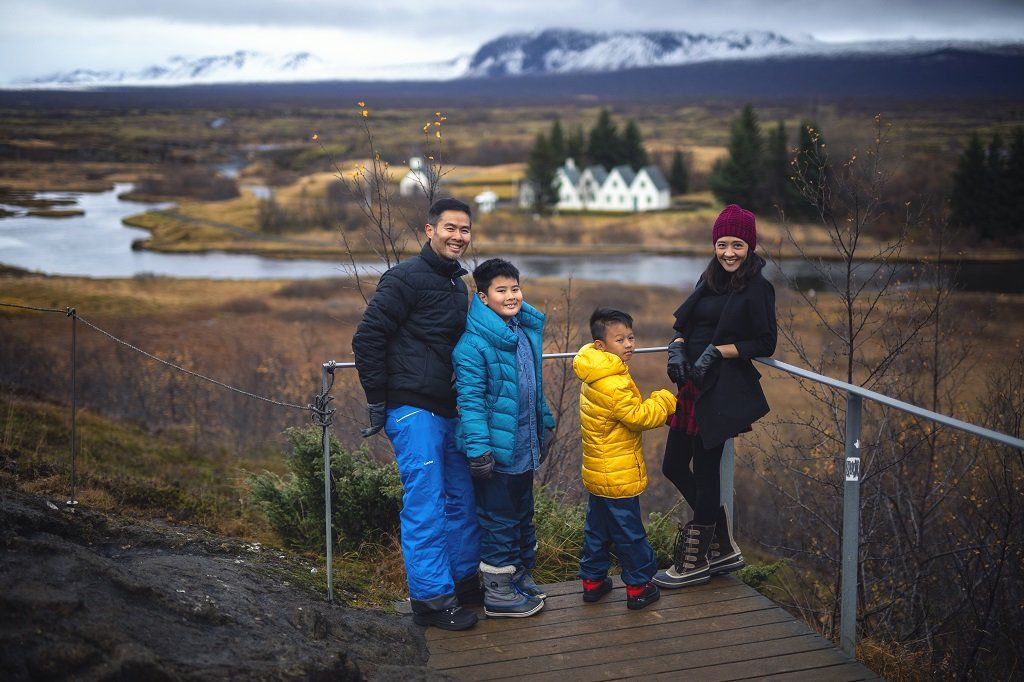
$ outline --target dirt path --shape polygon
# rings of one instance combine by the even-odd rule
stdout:
[[[277,553],[189,528],[161,527],[80,509],[71,513],[43,498],[0,488],[0,678],[7,680],[38,679],[123,679],[178,680],[272,679],[335,680],[372,679],[409,680],[445,679],[424,666],[428,654],[420,629],[398,616],[330,605],[293,586],[274,567]]]

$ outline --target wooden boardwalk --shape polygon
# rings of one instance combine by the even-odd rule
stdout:
[[[625,609],[625,589],[616,577],[614,590],[597,604],[583,603],[579,581],[544,586],[548,596],[544,610],[535,616],[518,619],[487,619],[478,606],[481,621],[475,628],[461,632],[446,632],[433,627],[426,630],[431,666],[459,680],[490,680],[522,678],[567,681],[642,678],[646,680],[733,680],[759,678],[782,680],[876,680],[879,676],[851,659],[768,599],[732,576],[714,578],[709,584],[672,591],[663,590],[660,601],[638,612]]]

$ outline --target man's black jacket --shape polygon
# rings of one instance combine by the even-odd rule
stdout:
[[[468,291],[461,278],[466,272],[457,261],[449,261],[438,256],[427,241],[418,256],[407,259],[384,273],[358,327],[352,342],[356,366],[368,403],[386,402],[390,406],[405,404],[423,408],[445,417],[456,417],[456,403],[453,385],[452,351],[464,331],[468,306]]]

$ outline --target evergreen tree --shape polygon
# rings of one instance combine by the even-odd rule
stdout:
[[[794,203],[792,194],[790,190],[791,184],[790,179],[791,171],[787,139],[784,123],[780,120],[775,128],[770,131],[766,143],[765,163],[763,178],[763,194],[768,206],[775,207],[789,215]]]
[[[567,138],[565,148],[566,158],[572,158],[578,167],[582,167],[586,166],[588,162],[586,151],[586,136],[582,125],[576,125],[571,129]]]
[[[1004,153],[1003,139],[999,133],[995,133],[987,150],[985,197],[979,219],[984,221],[981,226],[981,234],[983,238],[999,239],[1003,236],[1006,223],[1009,219],[1007,208],[1010,200],[1006,191],[1006,171],[1007,165]]]
[[[681,152],[675,149],[673,156],[670,169],[668,176],[668,181],[673,193],[678,194],[686,194],[689,190],[689,174]]]
[[[798,176],[797,180],[802,187],[802,192],[794,183],[795,197],[791,212],[795,218],[809,219],[817,217],[813,196],[819,198],[828,181],[829,170],[825,139],[821,130],[813,120],[805,119],[800,122],[796,154],[790,166],[789,177]]]
[[[595,125],[590,131],[588,140],[587,155],[590,163],[598,164],[610,169],[619,163],[621,158],[621,141],[615,124],[611,118],[610,112],[606,109],[602,109]]]
[[[548,140],[551,155],[557,162],[559,166],[566,160],[566,142],[563,130],[559,118],[556,117],[553,122]]]
[[[757,118],[752,105],[748,103],[744,107],[740,115],[732,125],[728,158],[716,163],[709,180],[712,191],[718,200],[726,204],[735,203],[747,209],[756,211],[763,207],[761,192],[761,174],[763,166],[763,143]]]
[[[534,210],[538,212],[544,212],[557,203],[558,195],[554,183],[557,170],[560,164],[553,156],[549,139],[541,132],[537,137],[528,159],[526,175],[526,180],[530,184],[534,194]]]
[[[985,187],[987,171],[986,155],[979,135],[974,133],[959,160],[953,176],[953,184],[950,196],[950,224],[954,226],[978,231],[980,236],[982,226],[981,215],[984,211],[984,203],[986,199]]]
[[[1024,128],[1018,127],[1014,132],[1009,149],[1005,172],[1005,193],[1008,198],[1008,214],[1009,218],[1006,227],[1012,244],[1019,247],[1024,247]]]
[[[649,157],[644,147],[640,131],[634,120],[630,119],[627,123],[621,139],[621,155],[619,159],[619,164],[625,164],[636,170],[638,170],[649,163]]]

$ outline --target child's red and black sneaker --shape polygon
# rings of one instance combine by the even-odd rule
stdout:
[[[583,590],[583,600],[588,603],[596,602],[612,590],[612,582],[610,578],[606,577],[602,580],[593,580],[582,578]]]
[[[637,586],[629,585],[626,586],[627,596],[627,608],[631,610],[639,610],[656,601],[660,598],[660,590],[652,581],[645,584]]]

